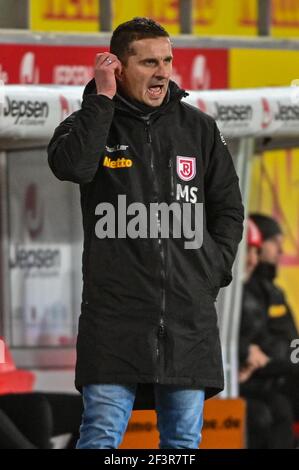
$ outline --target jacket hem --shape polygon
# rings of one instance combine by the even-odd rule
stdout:
[[[205,391],[205,399],[211,398],[211,397],[216,395],[222,391],[224,387],[223,383],[215,380],[198,380],[194,378],[186,377],[158,377],[158,383],[157,381],[157,377],[150,375],[136,375],[102,374],[99,377],[87,378],[75,381],[75,388],[82,394],[82,387],[86,385],[106,383],[136,383],[168,385],[186,386],[187,387],[202,389]]]

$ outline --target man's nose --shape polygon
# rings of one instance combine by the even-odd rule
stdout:
[[[171,67],[169,63],[165,63],[162,61],[160,61],[158,66],[155,72],[155,77],[161,79],[169,78],[169,77],[171,73]]]

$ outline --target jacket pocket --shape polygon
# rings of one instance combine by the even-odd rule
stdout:
[[[216,243],[207,230],[206,230],[204,234],[203,245],[206,256],[206,272],[209,283],[211,287],[214,298],[216,298],[220,289],[224,284],[224,280],[227,275],[225,268],[225,264],[223,255],[221,250],[218,244]]]
[[[120,272],[119,267],[120,267],[118,246],[115,239],[109,238],[98,240],[94,237],[90,244],[89,262],[88,266],[89,284],[96,285],[104,285],[108,283],[116,282]]]

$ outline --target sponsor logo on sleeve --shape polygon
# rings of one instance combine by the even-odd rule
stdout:
[[[227,144],[223,135],[220,130],[219,132],[220,138],[224,146],[225,145],[226,147]]]

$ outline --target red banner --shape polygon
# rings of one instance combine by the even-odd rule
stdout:
[[[108,47],[84,46],[62,46],[1,44],[0,49],[0,79],[9,84],[46,84],[75,85],[85,85],[93,76],[93,66],[96,53],[105,51]],[[211,89],[228,88],[228,50],[218,49],[174,48],[174,60],[173,79],[182,87],[186,89]]]

